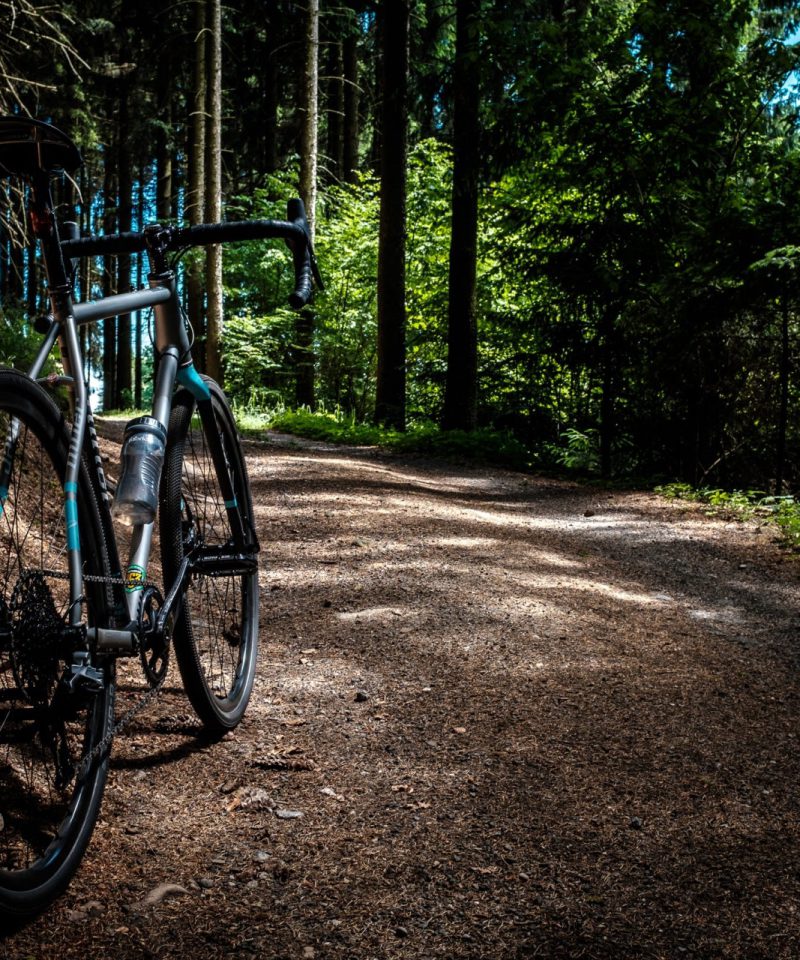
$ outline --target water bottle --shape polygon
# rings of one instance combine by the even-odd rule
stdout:
[[[158,420],[147,415],[130,421],[126,426],[121,453],[121,474],[116,491],[112,510],[113,516],[126,525],[152,522],[155,517],[158,498],[158,490],[165,449],[166,434],[164,428]]]

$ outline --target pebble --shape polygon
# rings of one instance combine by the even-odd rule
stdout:
[[[198,885],[203,889],[211,889],[214,885],[214,880],[209,877],[200,877],[197,881]]]
[[[280,819],[288,820],[302,818],[303,814],[302,811],[284,809],[275,809],[275,815]]]

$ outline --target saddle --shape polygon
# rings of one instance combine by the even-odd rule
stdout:
[[[41,173],[50,174],[59,169],[71,174],[83,164],[79,149],[68,136],[50,124],[22,116],[0,116],[0,176],[10,175],[28,177]]]

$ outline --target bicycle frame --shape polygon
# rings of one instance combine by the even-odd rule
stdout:
[[[154,308],[158,366],[151,415],[167,430],[175,384],[186,388],[194,396],[223,494],[235,548],[240,551],[245,545],[246,535],[227,467],[225,452],[215,424],[209,389],[194,367],[188,335],[183,318],[174,272],[167,267],[163,251],[159,247],[160,226],[151,226],[145,232],[150,263],[149,288],[75,304],[58,242],[58,231],[50,209],[48,185],[45,204],[48,214],[44,230],[36,213],[42,198],[34,191],[33,228],[42,245],[52,308],[51,325],[27,375],[37,380],[55,343],[59,342],[66,381],[70,389],[73,417],[64,487],[66,532],[70,583],[70,626],[79,626],[83,621],[84,587],[77,498],[80,463],[88,431],[102,501],[99,506],[107,527],[111,529],[108,493],[82,371],[82,361],[77,332],[79,326],[147,308]],[[89,634],[100,652],[132,653],[136,650],[141,599],[151,552],[154,522],[133,525],[129,555],[124,576],[128,623],[123,630],[97,626]],[[164,586],[170,590],[159,619],[162,629],[187,573],[187,563],[174,584]],[[16,439],[14,430],[7,440],[0,484],[0,493],[7,485]]]
[[[0,747],[0,763],[16,784],[0,812],[0,918],[33,915],[59,894],[77,868],[98,817],[113,737],[164,687],[170,649],[174,649],[189,702],[206,730],[216,736],[234,728],[242,720],[256,680],[259,623],[258,540],[246,461],[229,402],[218,384],[196,372],[191,355],[191,332],[181,306],[174,269],[182,253],[195,246],[281,238],[291,250],[295,280],[288,304],[301,310],[321,286],[303,201],[288,199],[286,220],[261,219],[181,226],[148,226],[142,230],[82,237],[76,224],[65,224],[60,239],[50,189],[52,174],[76,170],[82,163],[78,147],[60,130],[40,120],[0,116],[0,175],[20,176],[29,188],[28,211],[32,233],[41,250],[50,304],[43,340],[27,373],[0,370],[0,405],[7,436],[0,438],[0,514],[6,565],[0,591],[0,701],[4,702],[0,727],[8,728]],[[126,427],[118,509],[112,507],[83,370],[79,331],[83,325],[150,308],[154,311],[156,371],[151,415]],[[73,288],[78,258],[145,254],[149,263],[147,288],[76,303]],[[116,658],[138,656],[149,691],[117,721],[114,706]],[[147,577],[156,520],[162,535],[163,576],[157,586]],[[65,421],[42,387],[66,386],[70,407]],[[121,565],[116,535],[120,523],[131,523],[127,563]],[[42,376],[48,357],[57,342],[64,373]]]
[[[163,632],[172,608],[193,569],[211,575],[253,572],[258,543],[250,518],[244,519],[238,504],[208,386],[193,366],[189,337],[179,301],[174,272],[168,266],[167,253],[191,246],[256,239],[283,238],[292,252],[296,286],[288,301],[297,310],[310,301],[314,283],[322,289],[302,200],[289,200],[286,221],[260,220],[172,228],[150,225],[141,233],[95,238],[78,238],[76,225],[70,225],[62,250],[50,190],[50,167],[80,165],[78,149],[56,129],[34,121],[33,130],[15,131],[6,144],[6,169],[27,176],[31,187],[29,213],[33,234],[41,245],[51,306],[50,326],[28,375],[37,381],[55,341],[59,341],[65,377],[55,379],[68,385],[72,407],[72,422],[64,485],[66,538],[70,584],[69,626],[83,629],[84,581],[79,529],[78,498],[81,457],[89,438],[101,517],[112,552],[113,569],[120,570],[106,484],[83,375],[77,330],[80,325],[151,307],[155,312],[156,348],[159,360],[151,415],[167,431],[175,384],[187,389],[194,398],[228,518],[230,536],[225,546],[193,549],[184,558],[158,615],[157,630]],[[146,252],[150,263],[149,289],[114,295],[83,303],[74,303],[72,278],[65,265],[64,250],[72,256]],[[127,622],[123,629],[101,625],[88,629],[87,637],[94,650],[116,654],[137,652],[140,609],[152,543],[153,523],[133,525],[130,551],[124,577]],[[17,428],[12,421],[0,473],[0,507],[2,511],[12,467]]]

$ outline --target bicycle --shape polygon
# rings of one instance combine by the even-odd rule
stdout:
[[[51,311],[42,327],[43,342],[28,373],[0,368],[0,872],[0,919],[37,914],[63,892],[82,859],[97,819],[108,772],[111,742],[127,718],[115,719],[115,667],[120,658],[139,657],[146,681],[145,701],[161,690],[172,647],[192,706],[209,734],[220,735],[240,722],[253,687],[258,643],[258,544],[246,465],[231,409],[220,386],[194,369],[189,328],[181,307],[175,271],[177,259],[191,246],[282,237],[291,248],[296,282],[289,303],[297,309],[309,301],[315,283],[321,287],[302,201],[290,200],[286,221],[260,220],[182,227],[150,225],[141,232],[80,238],[75,224],[65,226],[62,240],[53,210],[51,179],[59,169],[69,174],[83,163],[77,146],[53,125],[21,117],[1,117],[0,122],[0,173],[20,177],[27,185],[30,223],[42,253]],[[113,499],[104,471],[79,350],[78,326],[152,307],[157,364],[151,416],[131,421],[126,429],[122,470]],[[148,287],[81,303],[73,302],[74,277],[79,257],[146,252],[149,263]],[[164,593],[147,575],[156,518],[160,527]],[[128,562],[121,567],[111,507],[132,531]],[[56,341],[59,345],[64,374],[40,376]],[[71,410],[65,417],[51,394],[55,386],[66,386]]]

